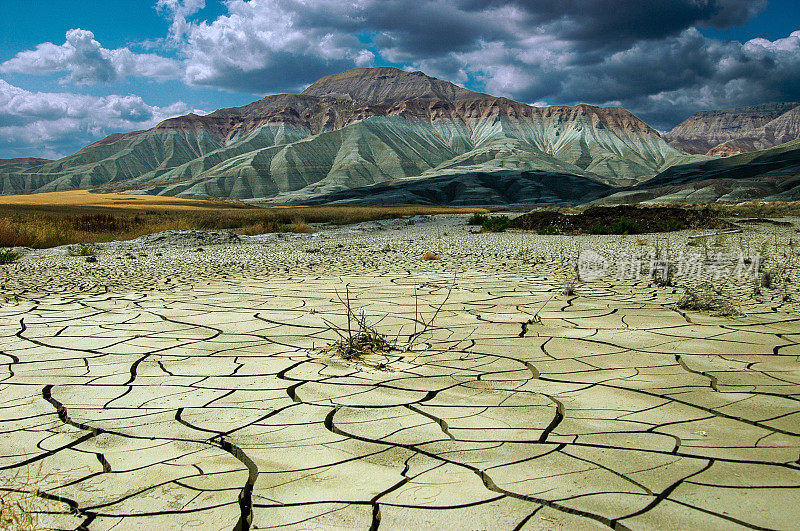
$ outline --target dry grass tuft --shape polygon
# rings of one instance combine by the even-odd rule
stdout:
[[[297,219],[289,226],[289,230],[294,233],[313,233],[314,229],[302,219]]]
[[[0,482],[0,529],[26,530],[33,530],[44,529],[39,520],[39,514],[52,509],[52,503],[38,495],[40,485],[47,479],[42,475],[41,466],[33,473],[29,468],[17,469],[13,475],[6,475]]]
[[[714,316],[730,317],[742,314],[733,304],[718,291],[713,289],[710,285],[705,284],[693,289],[687,288],[685,295],[678,301],[677,308],[685,310],[707,312]]]

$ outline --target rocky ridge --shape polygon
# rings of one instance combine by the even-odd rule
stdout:
[[[698,112],[665,135],[664,139],[674,147],[693,154],[705,154],[711,156],[727,156],[765,149],[791,141],[800,136],[800,102],[787,102],[785,103],[774,103],[724,110]]]

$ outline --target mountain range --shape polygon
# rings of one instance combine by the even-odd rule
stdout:
[[[241,107],[222,109],[203,116],[192,114],[169,119],[148,130],[114,134],[60,160],[28,159],[0,160],[0,194],[23,193],[87,188],[173,196],[210,196],[269,203],[334,202],[489,204],[581,202],[640,186],[652,179],[661,178],[676,167],[713,161],[713,155],[770,147],[798,131],[799,104],[774,104],[737,112],[699,113],[664,136],[624,108],[583,105],[539,107],[480,93],[416,72],[384,67],[356,69],[319,79],[300,94],[275,94]]]
[[[320,79],[298,95],[283,94],[268,96],[247,106],[219,110],[204,116],[192,114],[164,121],[150,130],[112,135],[60,160],[47,162],[28,160],[0,166],[0,193],[51,191],[87,187],[167,195],[203,195],[248,200],[297,201],[366,185],[391,183],[410,178],[506,171],[566,174],[613,186],[636,184],[677,163],[691,161],[692,157],[668,145],[656,131],[625,109],[578,106],[537,107],[465,89],[419,72],[408,72],[393,68],[355,69]]]
[[[712,156],[728,156],[770,148],[797,139],[800,135],[800,102],[772,103],[726,110],[698,112],[663,136],[672,146],[692,154],[704,154]]]

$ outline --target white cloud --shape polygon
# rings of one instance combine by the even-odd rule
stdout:
[[[785,40],[754,40],[744,45],[706,38],[693,26],[725,27],[746,21],[765,6],[765,0],[621,0],[612,6],[607,0],[566,0],[562,3],[526,3],[491,0],[421,0],[411,9],[407,0],[227,0],[227,13],[212,21],[193,22],[187,19],[203,5],[202,0],[158,0],[158,5],[173,18],[171,34],[182,51],[186,83],[257,93],[296,91],[324,75],[375,62],[374,49],[384,58],[460,84],[471,85],[490,93],[527,101],[622,103],[665,124],[667,107],[659,107],[655,95],[683,90],[696,93],[698,87],[705,87],[705,101],[725,105],[750,103],[748,96],[771,94],[777,99],[792,97],[792,85],[780,71],[792,62],[793,44]],[[779,85],[767,91],[767,78],[774,78]],[[746,66],[747,61],[761,62],[765,67]],[[673,120],[681,112],[671,105]],[[659,24],[653,24],[653,13],[659,13]]]
[[[129,48],[107,49],[102,47],[91,31],[80,29],[72,29],[66,32],[65,44],[41,43],[33,50],[22,51],[13,58],[0,64],[0,73],[12,73],[45,74],[55,72],[69,72],[61,81],[79,85],[114,82],[129,76],[139,76],[160,79],[175,78],[180,75],[181,69],[178,61],[150,53],[141,54],[132,52]]]
[[[323,75],[357,66],[370,66],[375,56],[354,36],[328,25],[336,20],[338,2],[329,0],[318,2],[305,2],[298,0],[229,0],[226,4],[229,13],[211,22],[185,23],[176,11],[173,26],[177,22],[186,38],[182,51],[185,58],[185,79],[189,84],[214,86],[257,93],[297,89]],[[331,8],[329,19],[309,25],[304,17],[317,15],[327,6]]]
[[[150,128],[166,118],[185,114],[192,110],[183,102],[179,101],[165,107],[147,105],[140,96],[132,95],[110,95],[102,97],[68,93],[31,92],[0,80],[0,143],[6,152],[22,156],[63,156],[113,132],[124,132]],[[194,110],[198,114],[204,111]]]
[[[205,7],[205,0],[158,0],[156,4],[156,9],[160,12],[166,14],[172,21],[170,28],[170,37],[174,40],[180,39],[187,31],[189,27],[189,23],[186,19]]]

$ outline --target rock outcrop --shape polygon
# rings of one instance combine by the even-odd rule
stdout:
[[[799,102],[773,103],[727,110],[699,112],[677,126],[663,137],[671,145],[688,153],[715,156],[727,156],[765,149],[785,143],[800,137],[800,101]]]
[[[472,91],[433,77],[428,76],[421,72],[407,72],[389,67],[380,67],[376,68],[359,68],[324,77],[308,87],[302,94],[307,96],[330,97],[372,105],[389,104],[416,99],[431,99],[451,102],[476,99],[481,97],[492,98],[490,96]]]

